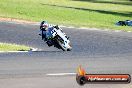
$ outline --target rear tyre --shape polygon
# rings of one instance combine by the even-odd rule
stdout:
[[[49,47],[53,45],[52,41],[50,40],[46,42]]]

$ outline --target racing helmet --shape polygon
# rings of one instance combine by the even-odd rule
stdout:
[[[48,23],[46,21],[42,21],[40,25],[40,29],[44,28],[45,30],[48,26]]]

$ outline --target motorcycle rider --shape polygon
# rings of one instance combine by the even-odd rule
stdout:
[[[45,42],[47,40],[46,35],[46,30],[48,30],[48,26],[49,26],[47,22],[46,21],[42,21],[40,25],[40,29],[41,33],[38,35],[42,36],[42,41],[44,38]]]
[[[49,45],[47,46],[52,46],[53,44],[53,42],[52,41],[47,39],[46,35],[46,31],[54,28],[59,29],[58,25],[54,26],[53,26],[49,24],[45,21],[42,21],[40,24],[40,29],[41,33],[38,35],[42,36],[42,40],[45,39],[43,40],[47,42],[46,43]]]

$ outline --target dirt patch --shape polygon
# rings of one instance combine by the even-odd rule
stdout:
[[[37,24],[39,22],[34,22],[32,21],[19,19],[13,18],[4,18],[0,17],[0,21],[3,22],[14,22],[24,24]]]

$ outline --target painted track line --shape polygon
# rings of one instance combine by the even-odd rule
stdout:
[[[75,73],[52,73],[48,74],[45,75],[49,76],[73,76],[77,74]]]

